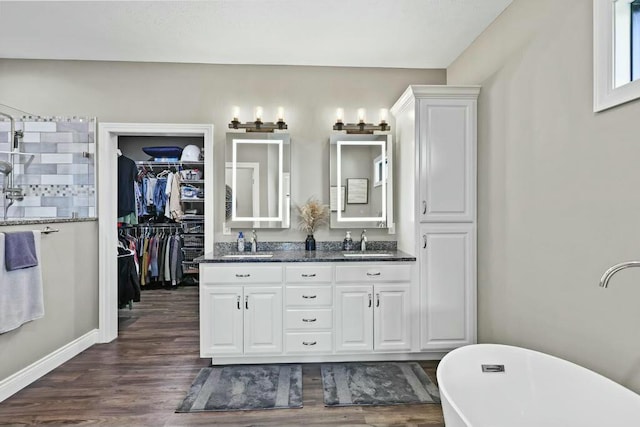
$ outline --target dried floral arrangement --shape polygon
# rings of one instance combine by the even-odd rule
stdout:
[[[305,204],[297,207],[299,215],[299,228],[309,234],[313,234],[317,228],[321,225],[328,223],[330,213],[328,205],[324,205],[314,197],[310,197]]]

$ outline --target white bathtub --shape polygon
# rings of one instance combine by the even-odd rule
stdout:
[[[573,363],[539,352],[511,346],[491,344],[479,344],[459,348],[446,355],[438,365],[437,376],[446,427],[640,427],[640,395],[594,372]],[[482,372],[483,365],[504,365],[504,372]]]

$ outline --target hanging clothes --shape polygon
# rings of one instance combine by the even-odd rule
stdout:
[[[118,304],[120,309],[128,305],[131,310],[132,306],[132,302],[140,302],[140,292],[141,290],[138,275],[134,261],[135,253],[131,250],[120,247],[118,247]]]
[[[118,198],[117,215],[121,222],[131,223],[132,219],[132,214],[135,214],[136,207],[134,188],[134,184],[138,174],[137,166],[133,160],[123,155],[119,155],[117,166],[117,184]]]

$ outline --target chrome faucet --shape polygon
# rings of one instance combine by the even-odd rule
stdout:
[[[604,288],[608,288],[608,284],[612,276],[619,271],[627,268],[634,267],[640,267],[640,261],[628,261],[621,263],[617,264],[606,270],[602,277],[601,277],[599,286]]]
[[[361,234],[360,249],[362,252],[366,251],[367,241],[366,233],[366,229],[363,229],[362,233]]]
[[[257,245],[258,243],[257,234],[255,230],[252,230],[251,243],[251,252],[257,252]]]

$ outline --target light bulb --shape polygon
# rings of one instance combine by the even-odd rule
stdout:
[[[343,122],[344,116],[344,109],[342,108],[337,108],[336,113],[336,121],[339,122]]]
[[[381,108],[379,114],[380,123],[386,123],[386,122],[388,118],[388,109],[384,108]]]
[[[233,119],[234,121],[238,121],[240,110],[240,109],[238,106],[234,106],[232,109]]]
[[[282,107],[278,107],[277,112],[277,121],[284,121],[284,108]]]
[[[366,111],[364,108],[360,108],[357,110],[358,120],[360,123],[364,123],[366,118]]]
[[[256,108],[255,106],[255,117],[256,121],[261,121],[263,113],[263,109],[261,106],[257,106]]]

